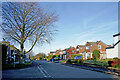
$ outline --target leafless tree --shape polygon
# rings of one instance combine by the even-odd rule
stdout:
[[[33,56],[34,54],[33,50],[31,50],[28,54],[28,55]]]
[[[4,35],[3,37],[10,40],[14,42],[16,42],[20,44],[20,54],[23,55],[23,51],[25,42],[29,41],[29,42],[33,45],[29,47],[31,47],[28,51],[27,50],[25,54],[31,51],[33,48],[37,43],[46,42],[50,42],[52,40],[54,32],[56,31],[54,27],[55,27],[55,24],[54,24],[57,20],[58,19],[58,15],[56,15],[56,13],[46,9],[41,7],[38,4],[40,3],[26,2],[5,2],[3,3],[2,4],[2,28]],[[20,55],[20,63],[22,59],[22,58]]]

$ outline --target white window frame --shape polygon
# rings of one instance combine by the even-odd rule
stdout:
[[[90,47],[91,46],[87,46],[86,49],[89,49]]]
[[[101,49],[101,45],[98,45],[98,49]]]

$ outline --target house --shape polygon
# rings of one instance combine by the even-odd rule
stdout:
[[[107,58],[113,58],[117,57],[120,58],[120,33],[113,35],[114,39],[114,43],[113,46],[109,47],[106,48]]]
[[[77,54],[77,51],[75,47],[70,47],[66,50],[67,56],[66,54],[66,59],[71,59],[71,55],[73,54]]]
[[[47,55],[55,55],[56,51],[52,51]]]
[[[87,42],[85,46],[86,46],[85,53],[86,51],[86,56],[85,54],[87,60],[89,57],[89,59],[92,58],[92,54],[94,50],[96,50],[100,51],[100,59],[106,59],[107,55],[106,57],[106,47],[110,46],[108,44],[107,46],[104,42],[100,41],[96,41],[98,42]]]
[[[57,49],[55,55],[60,55],[61,54],[61,50],[59,49],[58,51]]]
[[[83,59],[85,59],[86,58],[85,47],[86,49],[85,45],[77,45],[76,50],[77,48],[77,54],[82,54],[83,55]]]
[[[2,45],[5,45],[7,47],[6,52],[6,64],[10,63],[14,61],[18,61],[19,60],[19,56],[20,52],[18,48],[17,50],[16,46],[15,48],[14,45],[10,45],[10,42],[2,41]]]
[[[62,56],[61,58],[64,60],[68,59],[66,58],[67,54],[66,50],[67,52],[68,48],[67,48],[65,50],[64,48],[61,52]]]

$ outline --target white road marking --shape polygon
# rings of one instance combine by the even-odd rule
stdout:
[[[54,78],[52,77],[51,77],[45,69],[40,65],[39,64],[38,68],[43,75],[44,77],[49,78]]]
[[[52,77],[51,77],[45,69],[40,65],[39,64],[40,67],[46,74],[49,78],[54,78]]]
[[[38,68],[45,78],[46,77],[47,77],[43,71],[39,68],[39,65]]]

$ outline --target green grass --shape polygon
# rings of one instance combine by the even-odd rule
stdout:
[[[59,62],[64,63],[62,62],[66,62],[66,60],[59,60]]]
[[[15,69],[25,68],[33,65],[31,64],[33,63],[29,63],[19,64],[15,64],[15,66],[12,62],[12,64],[8,64],[2,65],[2,69],[4,70]]]

